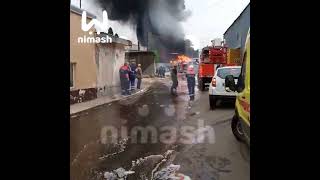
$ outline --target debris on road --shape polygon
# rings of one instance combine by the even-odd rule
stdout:
[[[172,105],[169,105],[169,106],[165,108],[165,111],[166,115],[170,116],[174,116],[175,113],[175,109],[174,105],[170,104]]]
[[[118,143],[113,145],[113,147],[116,147],[114,148],[119,150],[118,151],[111,153],[105,155],[101,157],[99,157],[99,160],[104,160],[104,159],[109,157],[112,156],[116,155],[124,151],[128,142],[128,138],[127,138],[120,140]]]
[[[126,179],[128,175],[135,173],[134,171],[127,171],[123,168],[121,167],[111,172],[106,172],[104,173],[104,177],[108,180],[124,180]]]
[[[147,104],[143,105],[142,107],[138,107],[138,111],[139,115],[144,117],[148,116],[149,112],[149,108]]]

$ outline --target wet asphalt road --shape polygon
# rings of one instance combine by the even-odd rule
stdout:
[[[160,79],[151,86],[151,89],[141,96],[133,96],[126,100],[103,105],[71,116],[70,125],[70,179],[75,180],[103,179],[103,172],[110,171],[122,167],[125,169],[130,169],[133,160],[152,155],[164,154],[168,150],[175,150],[176,155],[172,163],[182,166],[179,171],[189,176],[193,179],[205,180],[209,179],[218,180],[248,180],[250,172],[250,162],[249,150],[247,146],[235,140],[231,131],[230,122],[234,112],[234,107],[233,103],[223,103],[216,111],[210,111],[208,101],[208,91],[200,92],[196,90],[196,99],[191,105],[188,100],[186,81],[180,81],[178,91],[179,95],[176,97],[170,95],[170,79]],[[168,143],[160,142],[159,137],[160,133],[157,134],[156,142],[152,142],[151,136],[147,139],[147,143],[140,142],[136,143],[132,141],[133,134],[131,134],[133,128],[151,126],[159,132],[162,127],[167,126],[175,128],[178,131],[176,141]],[[188,126],[198,127],[199,120],[203,121],[206,126],[210,126],[214,131],[214,143],[209,143],[207,138],[203,143],[182,144],[179,140],[181,127]],[[120,134],[121,130],[124,129],[128,132],[128,140],[124,143],[112,143],[112,138],[103,139],[106,127],[113,129],[119,140],[123,140],[126,136]],[[139,170],[147,174],[151,172],[154,167],[148,167]],[[133,175],[127,179],[141,179],[141,176]],[[137,137],[138,141],[141,135],[141,133]]]

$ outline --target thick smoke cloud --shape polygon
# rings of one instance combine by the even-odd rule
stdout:
[[[148,46],[150,43],[150,34],[157,38],[158,43],[161,43],[161,46],[166,48],[168,52],[169,51],[180,51],[182,54],[185,47],[184,38],[185,35],[182,26],[181,22],[191,15],[191,12],[186,10],[184,0],[96,0],[101,7],[103,9],[107,10],[109,19],[112,20],[133,23],[136,27],[137,37],[142,46]]]

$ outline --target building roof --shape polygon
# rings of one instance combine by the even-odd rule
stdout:
[[[128,46],[132,45],[132,42],[129,40],[114,36],[115,35],[108,35],[108,34],[104,32],[100,32],[100,34],[96,34],[98,33],[94,34],[98,37],[106,37],[107,34],[111,39],[112,37],[112,43],[122,44]]]
[[[152,51],[143,51],[133,50],[129,50],[128,53],[132,53],[145,54],[153,54],[154,56],[154,52]]]
[[[249,3],[240,14],[233,22],[227,29],[224,33],[224,36],[227,32],[233,25],[241,16],[250,5],[250,1]]]
[[[75,13],[81,16],[83,11],[84,11],[84,10],[77,7],[73,5],[70,5],[70,11]],[[86,10],[87,14],[87,17],[92,19],[97,17],[91,13],[87,11]]]

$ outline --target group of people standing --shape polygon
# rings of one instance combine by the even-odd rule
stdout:
[[[122,65],[119,71],[121,86],[121,94],[124,95],[131,95],[131,92],[135,90],[135,79],[137,79],[137,89],[141,88],[142,74],[141,63],[140,65],[139,63],[137,67],[135,62],[132,62],[129,66],[129,62],[125,62],[123,66]],[[187,82],[190,101],[193,101],[195,97],[195,73],[193,65],[189,65],[186,74]],[[176,96],[177,94],[178,80],[178,75],[177,66],[173,66],[171,70],[171,80],[172,78],[171,94]],[[157,69],[157,72],[160,77],[165,76],[164,74],[165,72],[165,68],[161,66],[161,67]]]
[[[189,65],[187,69],[186,75],[187,81],[188,89],[190,100],[191,101],[193,101],[195,97],[195,83],[196,85],[195,78],[195,74],[194,67],[193,65]],[[176,96],[177,95],[178,79],[177,66],[173,66],[172,70],[171,71],[172,86],[171,87],[171,94]]]
[[[124,95],[131,95],[131,92],[135,90],[135,79],[137,79],[137,89],[140,89],[141,87],[142,75],[141,63],[140,65],[139,63],[137,67],[135,62],[133,62],[129,65],[128,61],[127,63],[126,61],[123,66],[121,66],[119,71],[121,87],[121,94]]]
[[[156,71],[157,76],[163,78],[165,77],[166,68],[162,66],[161,66],[157,68]]]

